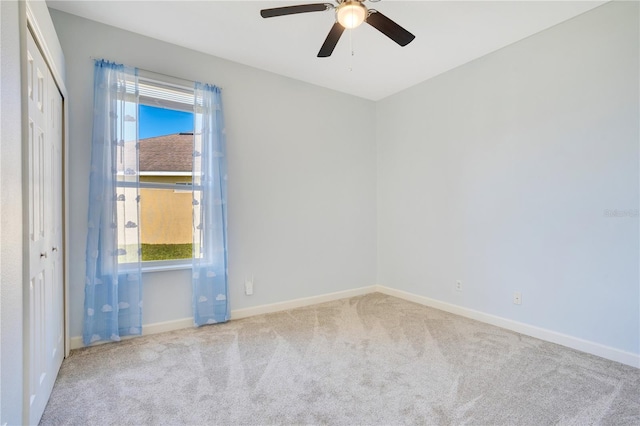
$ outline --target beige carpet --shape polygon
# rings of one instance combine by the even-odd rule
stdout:
[[[73,351],[63,364],[41,424],[150,425],[173,424],[212,425],[261,424],[391,425],[395,424],[480,425],[586,425],[591,424],[640,425],[640,370],[423,306],[378,293],[196,329],[189,329]]]

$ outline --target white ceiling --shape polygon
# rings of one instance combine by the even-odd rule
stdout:
[[[223,58],[371,100],[378,100],[522,39],[585,12],[607,1],[415,1],[385,0],[374,3],[367,1],[365,5],[378,10],[414,34],[417,38],[403,49],[366,23],[353,31],[346,30],[330,58],[316,58],[317,53],[334,21],[334,11],[300,14],[264,19],[259,16],[260,9],[287,5],[324,2],[311,0],[291,1],[74,1],[46,0],[49,7]]]

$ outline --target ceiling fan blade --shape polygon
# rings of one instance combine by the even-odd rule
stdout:
[[[317,57],[329,57],[332,53],[340,38],[345,29],[345,28],[336,21],[332,27],[319,52]]]
[[[319,3],[309,4],[290,6],[267,9],[260,10],[260,13],[263,18],[267,18],[302,13],[324,11],[334,7],[332,4],[326,3],[323,4]]]
[[[366,22],[378,30],[401,46],[405,46],[411,42],[415,37],[415,36],[399,25],[381,13],[375,10],[370,10],[370,13],[366,20]]]

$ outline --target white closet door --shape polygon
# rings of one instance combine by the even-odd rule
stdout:
[[[64,355],[63,323],[64,313],[63,294],[62,209],[62,99],[50,71],[33,38],[29,32],[27,48],[27,73],[29,122],[28,137],[28,195],[29,229],[28,241],[29,249],[29,303],[28,308],[29,380],[28,384],[29,424],[38,424],[49,397]]]

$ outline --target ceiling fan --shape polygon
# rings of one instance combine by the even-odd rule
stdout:
[[[369,9],[363,4],[365,0],[337,0],[337,7],[330,3],[319,3],[288,6],[261,10],[260,13],[263,18],[268,18],[293,14],[335,10],[336,21],[330,31],[317,56],[322,57],[329,57],[333,51],[345,29],[355,28],[365,22],[378,30],[401,46],[406,46],[416,37],[399,25],[375,9]]]

